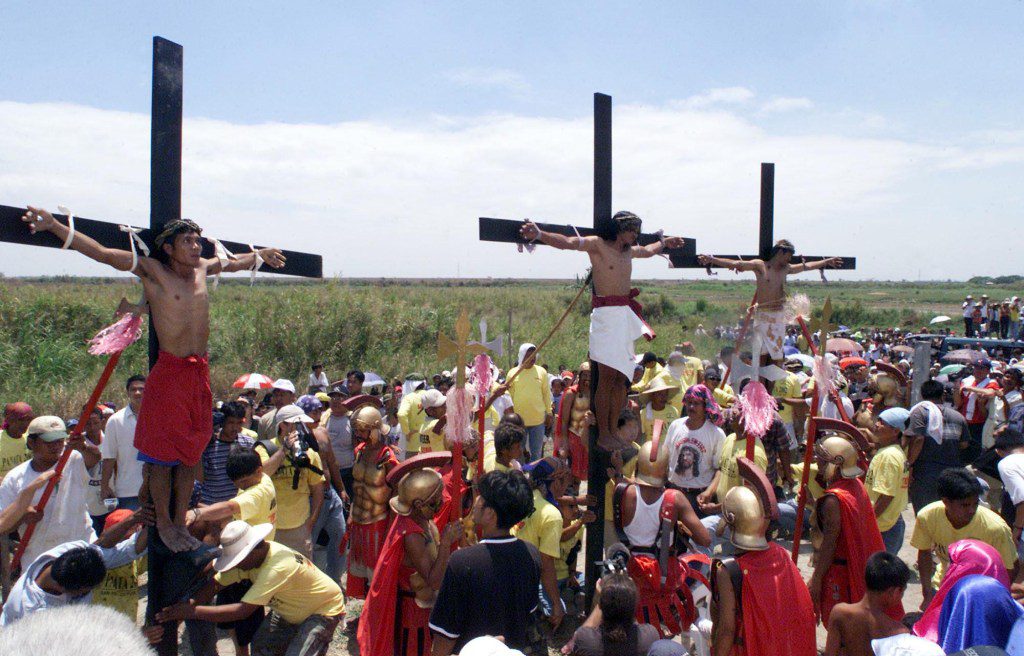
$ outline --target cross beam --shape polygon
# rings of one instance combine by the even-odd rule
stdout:
[[[615,228],[612,217],[612,96],[595,92],[594,97],[594,156],[593,227],[577,227],[562,224],[536,223],[542,230],[569,236],[600,236],[607,239],[614,238]],[[524,221],[482,217],[479,220],[479,240],[484,241],[523,244],[530,243],[519,234]],[[669,257],[696,258],[696,247],[693,239],[685,238],[684,248],[665,250]],[[638,236],[638,244],[642,246],[659,241],[658,235],[645,233]]]
[[[775,167],[774,163],[761,163],[761,188],[759,238],[759,253],[755,255],[717,254],[714,257],[737,260],[767,259],[771,257],[772,248],[775,242],[774,237],[774,189]],[[694,254],[678,255],[674,254],[670,257],[673,268],[716,268],[716,265],[707,266],[699,263],[695,252]],[[851,270],[856,269],[856,258],[850,257],[843,257],[843,263],[836,269]],[[808,256],[799,254],[794,257],[794,261],[804,261],[809,263],[826,259],[829,256]]]

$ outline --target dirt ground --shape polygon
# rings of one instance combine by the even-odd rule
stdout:
[[[922,600],[921,588],[916,569],[917,552],[908,545],[915,521],[912,509],[908,506],[903,515],[907,525],[905,541],[899,556],[912,567],[912,579],[904,597],[904,607],[908,613],[917,612]],[[347,604],[347,627],[338,629],[328,652],[330,656],[341,656],[345,655],[358,656],[359,652],[355,637],[356,622],[362,610],[363,601],[359,600],[349,600]],[[571,636],[579,622],[568,620],[549,641],[549,656],[556,656],[561,648]],[[798,565],[806,581],[811,575],[810,560],[811,546],[805,541],[802,547]],[[234,656],[234,650],[230,639],[226,633],[218,631],[218,656]],[[826,636],[825,628],[819,624],[817,634],[819,650],[824,648]],[[182,655],[192,656],[186,640],[179,651]],[[145,599],[144,595],[140,601],[140,622],[142,621]],[[788,541],[779,542],[788,549],[793,544]],[[580,563],[582,567],[582,553]]]

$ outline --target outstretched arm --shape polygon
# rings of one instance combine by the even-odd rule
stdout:
[[[698,262],[703,266],[714,266],[728,268],[737,271],[755,271],[763,261],[755,259],[748,261],[723,258],[711,255],[698,255]]]
[[[121,271],[130,271],[141,277],[145,277],[146,268],[143,264],[149,259],[144,257],[138,257],[139,265],[135,271],[131,271],[133,257],[131,252],[124,250],[107,248],[80,231],[76,231],[69,247],[100,263],[105,264]],[[55,219],[51,213],[44,209],[29,206],[22,219],[33,234],[40,232],[50,232],[63,242],[67,239],[70,229]]]
[[[632,258],[648,258],[653,257],[662,253],[668,249],[673,249],[682,248],[685,242],[681,237],[665,237],[664,239],[644,246],[636,246],[632,247]]]
[[[810,263],[804,262],[790,264],[788,273],[793,274],[807,271],[818,270],[828,268],[837,268],[843,264],[843,258],[839,257],[834,257]]]
[[[216,258],[207,260],[209,273],[245,271],[251,270],[256,262],[257,253],[265,263],[273,268],[282,268],[287,261],[281,250],[276,248],[264,248],[235,256],[222,266],[220,260]]]
[[[597,245],[599,238],[595,236],[587,237],[569,237],[556,233],[543,231],[534,222],[527,220],[521,228],[520,233],[523,238],[531,241],[538,240],[545,244],[561,250],[572,250],[589,251]]]

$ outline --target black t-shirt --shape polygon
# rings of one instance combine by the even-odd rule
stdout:
[[[450,557],[438,595],[431,613],[429,626],[433,630],[457,641],[453,651],[458,652],[471,639],[482,636],[503,636],[508,647],[518,649],[526,645],[528,618],[538,605],[538,590],[540,582],[540,554],[533,545],[513,537],[497,539],[484,539],[478,544],[457,551]]]

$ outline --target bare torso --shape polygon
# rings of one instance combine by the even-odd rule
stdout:
[[[206,280],[208,262],[204,260],[192,271],[191,278],[185,278],[155,260],[151,260],[145,268],[145,275],[141,275],[150,311],[151,320],[159,338],[160,349],[178,357],[206,354],[209,335],[209,299]]]
[[[785,301],[785,284],[788,271],[788,265],[777,267],[765,262],[760,262],[755,270],[756,282],[757,303],[760,310],[774,312],[783,309]]]
[[[840,614],[834,623],[839,631],[841,639],[840,653],[846,656],[874,656],[870,640],[885,638],[895,635],[909,632],[903,625],[888,617],[883,612],[863,607],[859,604],[852,604],[840,609]]]
[[[593,282],[595,293],[600,296],[627,296],[631,287],[631,276],[633,255],[631,247],[622,248],[618,246],[617,242],[600,239],[596,239],[596,246],[588,251],[592,267]]]

